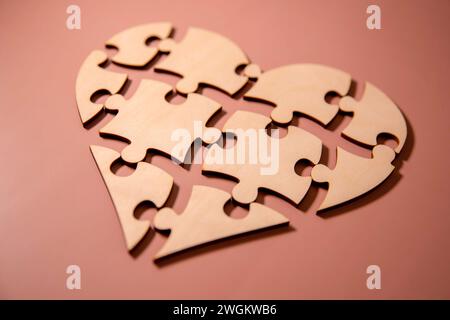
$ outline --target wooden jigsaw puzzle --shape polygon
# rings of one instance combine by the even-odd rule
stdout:
[[[255,201],[257,197],[258,189],[263,188],[271,190],[280,194],[298,205],[308,190],[311,183],[311,178],[301,176],[295,173],[295,165],[299,160],[306,159],[315,164],[319,162],[322,149],[322,144],[320,139],[304,130],[294,126],[289,126],[288,131],[288,136],[279,139],[279,162],[275,174],[265,174],[261,169],[262,163],[251,163],[249,156],[241,163],[214,162],[208,156],[214,152],[214,149],[209,150],[203,166],[203,171],[218,172],[233,177],[237,178],[239,181],[232,191],[233,199],[241,203],[247,204]],[[245,139],[245,130],[252,129],[264,129],[271,121],[271,119],[253,112],[237,111],[232,116],[226,123],[222,130],[225,132],[237,132],[237,145],[242,139],[246,145],[250,143],[249,139]],[[211,148],[219,148],[217,144]],[[245,151],[249,152],[248,146]],[[271,140],[278,139],[270,137]],[[238,131],[235,129],[244,129]]]
[[[105,51],[93,50],[81,65],[76,81],[76,100],[82,123],[86,123],[96,117],[102,109],[118,111],[100,130],[101,135],[128,141],[129,145],[119,151],[100,146],[91,146],[92,154],[114,204],[123,232],[127,250],[131,250],[139,244],[151,228],[161,231],[170,230],[170,235],[155,256],[155,260],[195,247],[227,238],[273,227],[288,226],[289,220],[282,214],[258,201],[258,191],[271,191],[297,208],[313,184],[328,183],[327,195],[318,210],[328,209],[359,197],[381,184],[396,169],[392,163],[404,145],[407,135],[406,122],[400,110],[389,97],[368,81],[360,100],[350,94],[352,75],[333,67],[304,63],[281,66],[262,71],[233,41],[215,32],[198,28],[189,28],[180,42],[172,38],[173,25],[168,22],[157,22],[132,27],[116,34],[104,43],[106,47],[113,47],[118,50],[109,58]],[[201,141],[208,151],[202,167],[204,173],[217,173],[238,180],[231,193],[208,186],[192,185],[191,196],[182,213],[176,213],[166,201],[173,191],[174,179],[170,174],[150,163],[146,155],[155,151],[175,160],[174,167],[188,162],[187,154],[195,141]],[[304,116],[309,117],[325,128],[338,113],[351,113],[352,119],[342,132],[343,136],[371,150],[372,158],[354,154],[338,146],[336,163],[325,165],[321,159],[323,144],[321,138],[297,126],[292,119]],[[277,153],[271,155],[270,161],[277,161],[276,171],[270,174],[262,174],[261,163],[245,160],[241,162],[217,162],[212,155],[221,150],[237,152],[237,145],[246,147],[243,151],[246,157],[252,152],[244,132],[263,131],[266,140],[277,147]],[[209,127],[206,123],[218,116],[220,108],[228,108],[202,94],[200,88],[204,86],[209,86],[237,101],[236,92],[243,92],[243,97],[273,107],[271,117],[263,116],[257,108],[237,111],[231,114],[222,128]],[[154,62],[154,70],[168,73],[176,79],[174,86],[150,78],[141,80],[131,98],[125,98],[122,90],[128,78],[128,74],[111,71],[105,64],[109,60],[123,68],[143,68]],[[158,209],[153,222],[136,219],[135,208],[144,201],[151,201]],[[223,209],[229,200],[247,206],[248,212],[244,218],[237,219],[227,215]],[[111,165],[119,159],[137,166],[130,176],[122,177],[112,172]],[[267,130],[273,123],[287,127],[286,137],[269,136]],[[395,149],[378,142],[380,134],[387,134],[396,138],[398,143]],[[312,169],[310,174],[300,175],[294,168],[302,160],[308,161]],[[180,104],[172,104],[165,98],[172,93],[181,94],[186,100]],[[222,144],[229,132],[235,135],[236,145],[228,149]],[[106,92],[109,96],[104,103],[93,102],[93,95]],[[327,103],[326,96],[331,93],[338,95],[338,104]],[[158,45],[148,46],[151,40],[159,41]],[[254,85],[245,87],[251,81]],[[259,141],[256,150],[262,146]],[[186,139],[178,139],[184,134]]]

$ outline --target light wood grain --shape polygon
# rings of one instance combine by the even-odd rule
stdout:
[[[118,93],[127,80],[127,75],[106,70],[98,66],[107,61],[107,56],[103,51],[96,50],[91,52],[82,65],[77,76],[76,83],[76,99],[79,112],[82,122],[85,123],[91,119],[103,109],[103,104],[91,102],[92,97],[97,91],[105,90],[112,94]]]
[[[236,219],[229,217],[223,210],[225,204],[231,197],[229,194],[221,190],[210,187],[195,185],[192,190],[189,202],[182,214],[176,214],[172,209],[166,208],[161,209],[156,215],[154,221],[155,228],[162,230],[171,230],[170,235],[166,242],[156,255],[155,260],[199,245],[237,235],[274,226],[287,225],[290,221],[279,213],[263,205],[256,203],[252,203],[248,214],[244,218]]]
[[[228,39],[223,36],[213,32],[198,28],[189,28],[183,40],[178,43],[171,39],[167,39],[160,42],[159,49],[164,52],[170,52],[167,58],[160,62],[155,67],[156,70],[166,71],[177,74],[183,77],[176,85],[176,90],[185,94],[193,92],[197,90],[199,84],[206,84],[220,89],[231,95],[235,93],[239,90],[247,83],[248,79],[246,75],[253,76],[258,73],[258,68],[253,67],[249,67],[244,75],[240,75],[236,73],[236,68],[242,65],[247,65],[251,62],[238,46]]]
[[[206,123],[221,107],[218,103],[204,96],[197,94],[189,94],[185,102],[179,105],[174,105],[167,102],[164,97],[173,90],[170,85],[158,81],[146,79],[141,81],[137,90],[131,98],[126,100],[120,95],[111,96],[106,102],[106,108],[113,110],[118,110],[118,114],[104,127],[99,131],[103,134],[109,134],[123,138],[131,142],[122,150],[121,155],[124,160],[131,163],[135,163],[144,159],[148,149],[158,150],[170,156],[178,162],[183,162],[193,141],[198,138],[205,138],[200,133],[194,131],[194,122],[198,121],[202,126],[204,135],[208,133]],[[186,134],[187,140],[177,139],[172,135],[177,132]]]
[[[361,143],[373,146],[377,144],[377,137],[382,133],[386,133],[394,135],[398,140],[398,145],[395,150],[397,153],[401,151],[407,136],[407,129],[406,122],[400,110],[390,98],[375,86],[367,82],[365,88],[364,94],[361,100],[357,101],[351,97],[343,97],[338,104],[343,111],[353,112],[353,118],[347,127],[343,130],[342,134]]]

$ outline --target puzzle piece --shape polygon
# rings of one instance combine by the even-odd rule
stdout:
[[[242,65],[248,65],[250,61],[238,46],[228,39],[216,33],[198,28],[189,28],[185,37],[180,43],[176,43],[171,39],[167,39],[160,42],[159,49],[164,52],[170,52],[169,56],[155,66],[155,70],[162,70],[177,74],[183,77],[176,85],[176,90],[186,94],[196,91],[200,83],[210,85],[220,89],[231,95],[237,92],[246,84],[248,80],[247,76],[240,75],[236,73],[236,68]],[[244,74],[250,76],[258,72],[258,68],[254,65],[249,65],[247,70]]]
[[[128,66],[140,67],[144,66],[154,58],[158,52],[158,49],[147,45],[146,41],[151,38],[165,39],[169,36],[172,29],[171,23],[167,22],[160,23],[153,23],[136,26],[125,30],[115,35],[104,44],[115,47],[120,51],[112,58],[112,62]]]
[[[275,108],[272,112],[271,116],[274,121],[281,124],[288,124],[292,119],[294,112],[299,112],[313,118],[326,125],[335,117],[339,109],[337,106],[330,104],[325,101],[326,94],[330,92],[336,92],[342,96],[347,94],[350,88],[351,82],[351,76],[343,71],[322,65],[310,64],[294,64],[280,67],[263,73],[258,79],[256,83],[243,97],[250,98],[264,101],[275,104]]]
[[[76,99],[79,112],[82,122],[85,123],[91,119],[103,109],[103,105],[91,101],[93,94],[102,90],[105,90],[112,94],[118,93],[127,80],[127,75],[106,70],[100,67],[100,65],[107,61],[107,56],[104,52],[97,50],[91,52],[82,65],[77,76],[76,83]]]
[[[164,245],[156,255],[155,260],[202,244],[249,232],[282,225],[287,225],[290,221],[279,213],[259,203],[251,203],[248,215],[241,219],[235,219],[228,216],[224,211],[224,205],[231,198],[230,194],[215,188],[205,186],[193,185],[192,193],[187,206],[182,214],[177,214],[172,210],[168,208],[161,209],[156,215],[154,221],[155,228],[159,230],[171,230],[170,236]]]
[[[377,186],[387,178],[395,168],[391,163],[395,156],[395,152],[387,146],[383,145],[378,145],[374,147],[372,152],[373,156],[371,159],[363,158],[348,152],[341,148],[337,147],[337,160],[335,168],[332,170],[321,164],[315,166],[311,173],[312,179],[317,182],[329,182],[329,188],[325,199],[318,210],[322,210],[340,204],[357,197],[369,191]]]
[[[341,110],[354,113],[352,120],[347,127],[343,130],[342,134],[359,142],[372,146],[377,144],[377,138],[379,134],[384,133],[391,134],[398,138],[399,144],[395,150],[398,154],[402,148],[406,139],[407,133],[407,129],[406,122],[401,112],[392,100],[388,97],[380,90],[372,84],[367,82],[365,88],[364,94],[361,100],[357,101],[351,97],[344,97],[338,102]]]
[[[279,142],[279,152],[271,156],[271,160],[278,164],[277,170],[268,174],[261,174],[263,169],[269,166],[260,161],[254,162],[247,154],[245,161],[230,163],[214,160],[218,145],[213,145],[208,152],[203,165],[203,171],[217,172],[237,178],[239,181],[232,191],[233,198],[241,203],[250,203],[256,199],[259,188],[265,188],[276,192],[286,197],[297,204],[301,201],[309,188],[312,181],[310,177],[304,177],[296,174],[294,169],[297,162],[302,159],[307,159],[315,164],[319,163],[322,147],[321,140],[307,131],[294,126],[289,126],[287,136],[279,139],[268,136],[264,130],[271,121],[268,117],[250,112],[236,111],[226,123],[223,129],[224,132],[234,132],[237,138],[237,142],[232,148],[224,150],[235,154],[241,150],[239,144],[243,141],[246,153],[252,148],[250,140],[245,136],[248,129],[261,129],[261,133],[265,135],[264,139],[268,139],[270,144]],[[258,136],[257,145],[261,146],[262,137]],[[255,153],[260,151],[254,148]]]
[[[189,94],[185,102],[180,105],[174,105],[167,102],[164,97],[172,91],[172,87],[165,83],[153,80],[146,79],[141,81],[139,86],[132,98],[126,100],[120,95],[114,95],[108,98],[105,104],[109,110],[118,110],[118,114],[104,127],[99,131],[103,134],[109,134],[121,137],[131,142],[122,150],[121,155],[124,160],[130,163],[135,163],[144,159],[148,149],[155,149],[170,155],[179,162],[183,162],[190,147],[195,139],[202,138],[205,142],[210,143],[215,141],[208,141],[205,136],[211,136],[209,130],[204,126],[207,122],[221,107],[217,102],[198,94]],[[201,136],[201,132],[193,129],[197,120],[206,135]]]
[[[151,201],[158,208],[164,204],[168,197],[171,191],[173,183],[173,178],[166,172],[148,163],[142,162],[138,163],[137,167],[134,173],[129,176],[124,177],[118,176],[111,172],[111,164],[120,157],[119,153],[113,150],[104,147],[91,145],[90,149],[109,192],[117,212],[122,228],[128,250],[132,250],[142,239],[148,231],[150,227],[150,222],[146,220],[139,220],[135,218],[134,213],[135,208],[143,201]]]

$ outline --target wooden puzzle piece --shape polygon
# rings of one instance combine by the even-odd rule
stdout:
[[[367,145],[373,146],[377,144],[377,138],[379,134],[384,133],[392,134],[397,138],[399,143],[395,150],[398,154],[402,148],[406,139],[407,133],[407,129],[406,122],[401,112],[394,102],[375,86],[367,82],[365,88],[364,94],[361,100],[357,101],[353,98],[348,96],[341,99],[339,103],[340,109],[354,114],[352,119],[348,126],[343,130],[342,134],[352,139]]]
[[[250,61],[238,46],[228,39],[216,33],[198,28],[189,28],[185,37],[179,44],[171,39],[167,39],[160,42],[159,49],[163,52],[170,52],[169,56],[155,66],[156,70],[166,71],[177,74],[183,77],[176,85],[176,91],[186,94],[197,90],[199,84],[207,84],[220,89],[231,95],[237,92],[246,84],[248,80],[247,75],[251,76],[259,70],[253,65],[249,65],[247,72],[243,72],[247,76],[237,74],[235,69],[242,65],[248,65]]]
[[[228,216],[224,211],[224,204],[231,199],[230,194],[215,188],[205,186],[193,185],[192,193],[187,206],[182,214],[176,214],[172,209],[166,208],[161,209],[156,215],[154,221],[155,228],[159,230],[171,230],[169,238],[164,245],[156,255],[155,260],[199,245],[225,238],[271,227],[283,225],[287,225],[290,221],[279,213],[259,203],[254,203],[250,204],[250,210],[246,217],[239,219],[235,219]]]
[[[112,199],[120,221],[128,250],[132,250],[142,239],[148,231],[150,227],[150,222],[146,220],[139,220],[135,218],[134,211],[137,206],[144,201],[150,201],[158,208],[164,204],[168,197],[171,191],[173,183],[173,179],[169,174],[155,166],[145,162],[138,163],[136,170],[130,176],[120,177],[111,172],[111,164],[120,157],[119,153],[108,148],[92,145],[90,148],[94,158]]]
[[[342,96],[347,94],[350,88],[351,82],[351,76],[337,69],[321,65],[311,64],[296,64],[284,66],[262,73],[255,85],[244,95],[244,97],[273,103],[276,106],[271,115],[272,119],[278,123],[283,124],[289,123],[292,119],[294,112],[299,112],[313,118],[326,125],[335,117],[339,109],[338,106],[330,104],[325,101],[326,94],[330,92],[335,92]]]
[[[200,137],[209,144],[214,141],[207,141],[205,136],[209,134],[205,124],[221,107],[218,103],[199,94],[189,94],[185,102],[179,106],[168,103],[165,99],[166,95],[172,91],[172,87],[165,83],[147,79],[141,81],[137,90],[131,98],[127,100],[121,95],[114,95],[108,98],[104,106],[111,110],[118,110],[118,114],[104,127],[100,131],[100,133],[121,137],[131,142],[122,150],[121,155],[124,160],[130,163],[135,163],[144,159],[148,149],[155,149],[163,152],[179,162],[183,162],[193,141]],[[194,128],[196,122],[200,124],[202,131],[206,134],[203,136]]]
[[[113,72],[103,69],[100,65],[107,61],[107,56],[103,51],[96,50],[91,52],[82,65],[77,76],[76,83],[76,99],[79,112],[82,122],[85,123],[91,119],[103,109],[103,104],[95,103],[91,101],[92,96],[97,92],[105,90],[112,94],[115,94],[120,91],[127,79],[127,75]]]
[[[337,147],[337,160],[335,168],[332,170],[321,164],[315,166],[311,173],[312,179],[317,182],[328,182],[329,188],[325,199],[318,210],[322,210],[340,204],[357,197],[369,191],[377,186],[387,178],[395,168],[391,163],[395,156],[395,152],[387,146],[383,145],[378,145],[374,147],[372,152],[373,156],[371,159],[360,157],[348,152],[341,148]]]
[[[125,30],[115,35],[104,44],[117,48],[119,51],[112,59],[113,62],[119,64],[136,67],[140,67],[144,66],[154,58],[158,52],[158,48],[151,47],[146,44],[147,40],[154,38],[164,39],[168,37],[172,29],[171,23],[167,22],[160,23],[153,23],[136,26]]]
[[[212,145],[206,156],[203,167],[203,171],[216,172],[237,178],[239,181],[232,191],[233,198],[240,203],[250,203],[256,199],[259,188],[269,189],[286,197],[297,204],[303,199],[312,181],[310,177],[299,176],[295,172],[295,164],[302,159],[306,159],[315,164],[319,163],[322,147],[321,140],[307,131],[294,126],[289,126],[287,136],[279,139],[268,136],[264,130],[271,121],[268,117],[250,112],[236,111],[225,125],[222,132],[234,132],[237,138],[237,142],[232,148],[223,150],[234,153],[239,152],[239,143],[243,142],[247,154],[251,149],[250,140],[246,134],[251,130],[260,129],[265,137],[257,136],[259,147],[263,138],[270,140],[269,144],[278,142],[279,148],[277,153],[269,156],[276,170],[262,175],[263,168],[268,168],[268,164],[263,164],[260,160],[252,163],[249,156],[245,155],[245,161],[229,163],[228,161],[215,161],[215,154],[220,146]],[[252,150],[258,152],[260,150]]]

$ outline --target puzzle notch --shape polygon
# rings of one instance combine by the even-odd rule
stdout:
[[[178,252],[210,242],[254,231],[288,224],[289,220],[279,213],[263,205],[256,203],[251,203],[249,212],[246,217],[239,219],[235,219],[228,216],[224,211],[224,205],[231,199],[231,195],[221,190],[215,188],[204,186],[194,185],[192,191],[188,204],[182,214],[175,213],[172,209],[166,208],[161,209],[156,215],[154,221],[155,228],[159,230],[171,230],[170,234],[166,242],[156,255],[155,260],[171,255]]]
[[[90,148],[99,170],[106,185],[113,202],[124,234],[126,245],[128,250],[132,250],[143,238],[150,228],[150,222],[147,220],[138,220],[134,215],[134,211],[139,204],[145,201],[150,201],[159,209],[166,201],[171,191],[173,183],[173,178],[167,173],[161,169],[148,163],[142,162],[138,163],[136,170],[131,175],[123,177],[115,175],[111,170],[111,166],[113,162],[120,158],[120,153],[105,147],[92,145]],[[158,187],[155,187],[155,182],[158,182]]]
[[[136,26],[125,30],[115,35],[106,42],[105,45],[114,47],[118,49],[118,53],[112,58],[113,63],[134,67],[142,67],[148,64],[158,53],[158,48],[148,46],[145,42],[152,38],[165,39],[170,35],[172,28],[172,24],[168,22],[163,22],[159,23],[153,23]]]
[[[103,52],[99,50],[93,50],[84,61],[77,76],[76,83],[76,98],[78,109],[82,122],[82,123],[86,123],[99,113],[103,108],[103,104],[95,103],[91,101],[93,95],[98,92],[105,90],[111,94],[115,94],[120,91],[127,79],[127,75],[106,70],[99,66],[108,60],[107,55]]]

